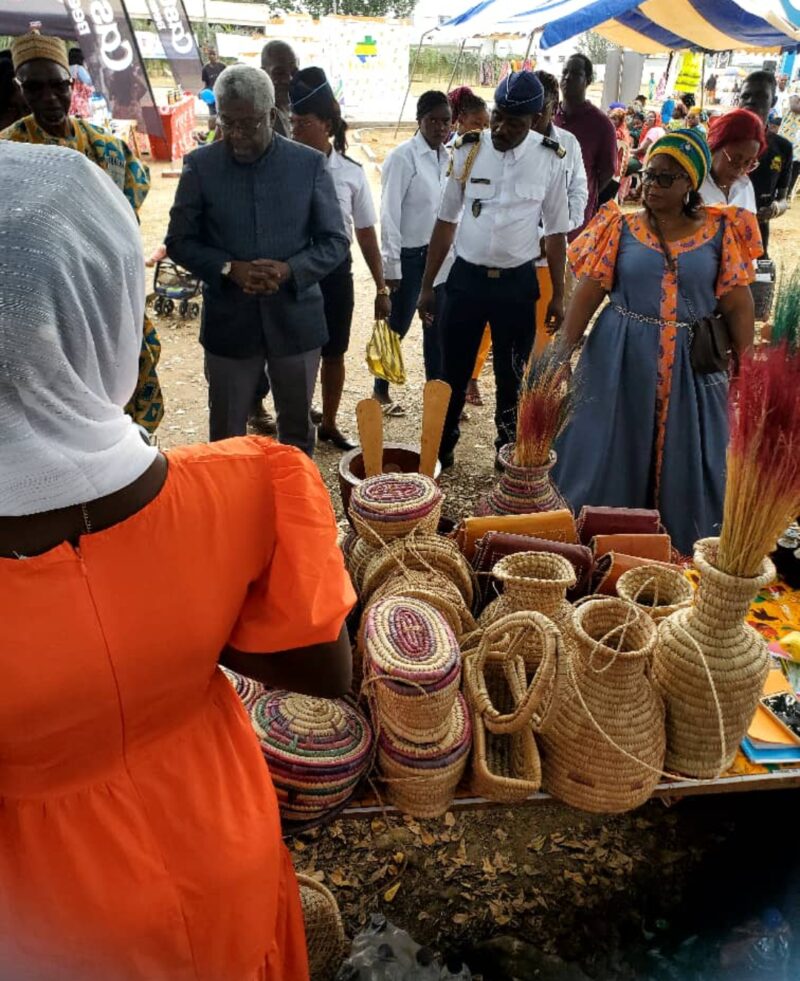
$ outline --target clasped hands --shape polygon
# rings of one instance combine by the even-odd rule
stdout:
[[[291,268],[288,263],[276,260],[261,259],[250,261],[232,261],[229,276],[247,295],[274,295],[291,277]]]

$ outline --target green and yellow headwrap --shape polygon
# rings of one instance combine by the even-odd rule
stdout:
[[[648,155],[648,160],[658,155],[667,155],[676,160],[687,173],[695,191],[699,190],[711,168],[711,154],[707,143],[702,134],[690,129],[680,129],[669,133],[655,142]]]

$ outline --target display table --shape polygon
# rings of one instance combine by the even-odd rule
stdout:
[[[154,108],[146,106],[143,110],[145,126],[149,135],[150,151],[153,159],[159,161],[177,161],[196,147],[193,138],[195,122],[195,96],[186,96],[179,102],[171,105]],[[159,120],[164,136],[160,136]]]

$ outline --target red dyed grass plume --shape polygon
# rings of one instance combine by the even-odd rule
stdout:
[[[535,467],[547,464],[553,444],[563,430],[569,418],[573,404],[573,383],[567,354],[556,344],[550,344],[537,358],[532,352],[528,361],[520,389],[517,414],[517,431],[513,462],[519,467]]]
[[[800,512],[800,357],[784,343],[757,353],[750,352],[742,358],[738,376],[731,388],[729,408],[730,420],[730,440],[727,457],[727,482],[718,559],[719,569],[732,575],[752,577],[758,574],[764,557],[774,549],[777,539]]]

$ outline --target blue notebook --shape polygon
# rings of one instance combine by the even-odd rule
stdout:
[[[775,746],[767,748],[755,744],[746,736],[742,741],[741,748],[745,755],[751,762],[760,764],[793,763],[800,763],[800,746]]]

